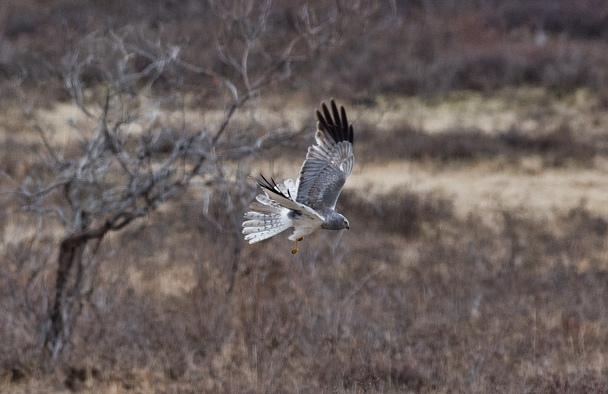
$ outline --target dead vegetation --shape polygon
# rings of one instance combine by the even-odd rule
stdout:
[[[319,55],[320,44],[331,37],[336,47],[313,62],[304,61],[293,64],[301,78],[288,83],[291,88],[308,91],[313,97],[333,94],[337,97],[350,97],[362,102],[373,102],[377,93],[431,95],[454,89],[470,89],[488,92],[501,87],[535,85],[565,93],[584,86],[599,92],[606,89],[604,66],[607,60],[605,37],[606,4],[592,0],[572,2],[547,0],[467,1],[444,3],[430,1],[418,2],[316,1],[313,5],[276,0],[266,22],[276,34],[260,42],[269,53],[278,54],[295,38],[304,33],[307,43],[299,48],[303,59]],[[94,1],[57,1],[41,3],[30,0],[2,5],[4,22],[0,30],[0,78],[6,81],[19,76],[26,86],[35,86],[56,99],[67,100],[58,80],[65,54],[77,48],[79,39],[94,32],[123,30],[126,26],[140,35],[136,45],[145,48],[158,39],[181,45],[184,62],[201,65],[214,57],[208,69],[221,74],[227,70],[227,64],[217,57],[217,38],[232,35],[239,26],[239,21],[229,21],[217,16],[220,9],[245,10],[248,2],[236,1],[220,6],[214,2],[187,1],[173,2],[138,0],[125,5],[119,2],[100,5]],[[199,96],[199,105],[205,106],[213,96],[208,94],[212,89],[202,72],[175,76]],[[136,69],[142,70],[151,62],[144,55],[132,60]],[[340,19],[331,29],[321,32],[315,28],[328,21]],[[93,70],[86,77],[86,82],[100,81],[104,77]],[[237,40],[220,49],[228,52],[242,48]],[[251,60],[262,63],[267,60],[262,56]],[[350,40],[355,33],[360,39]],[[171,86],[170,77],[164,86]],[[3,93],[0,99],[11,97]],[[106,57],[110,63],[117,59]]]
[[[406,159],[411,161],[430,160],[446,163],[457,161],[472,161],[482,159],[501,159],[505,161],[516,162],[527,156],[537,155],[543,158],[543,167],[558,167],[574,162],[580,165],[591,165],[597,156],[606,157],[608,152],[603,141],[590,141],[588,136],[577,137],[566,123],[553,130],[548,130],[541,134],[536,135],[521,131],[514,126],[507,131],[491,134],[479,130],[462,128],[448,129],[440,133],[431,133],[416,129],[408,125],[393,129],[383,133],[374,132],[372,126],[362,124],[361,128],[365,131],[360,138],[362,147],[360,155],[365,162],[376,164]]]
[[[168,211],[154,214],[145,226],[119,234],[102,247],[104,270],[77,320],[67,356],[62,358],[58,372],[65,380],[54,383],[55,389],[85,387],[101,391],[114,387],[121,391],[136,390],[226,392],[355,392],[450,391],[554,392],[560,388],[601,392],[607,378],[602,348],[608,337],[606,307],[606,220],[579,207],[549,222],[532,219],[524,211],[507,211],[490,227],[474,214],[462,219],[452,213],[449,202],[400,189],[371,200],[348,191],[340,203],[355,225],[348,234],[309,237],[297,258],[289,255],[289,245],[281,237],[245,249],[233,293],[228,295],[230,253],[221,246],[229,243],[229,234],[214,233],[206,218],[192,203],[175,205]],[[3,339],[2,364],[7,387],[16,391],[36,389],[39,347],[36,333],[45,316],[40,311],[51,267],[42,263],[52,252],[42,239],[32,239],[5,249],[2,276]],[[221,221],[223,206],[215,201],[209,208]]]
[[[545,171],[570,176],[568,187],[584,192],[599,187],[582,170],[606,173],[605,111],[605,9],[597,2],[508,1],[413,3],[318,2],[306,8],[285,1],[263,2],[255,11],[244,2],[111,2],[103,6],[86,2],[24,2],[0,7],[6,21],[0,32],[0,101],[6,105],[0,127],[0,378],[1,392],[167,392],[302,393],[607,392],[608,370],[604,347],[608,341],[608,211],[586,202],[557,201],[559,207],[543,216],[535,204],[502,202],[505,180],[498,179],[492,207],[463,181],[481,167],[506,177],[522,171],[538,186]],[[327,94],[349,100],[355,121],[357,166],[351,180],[373,167],[376,180],[348,187],[337,203],[352,224],[350,232],[322,232],[306,238],[296,256],[283,235],[253,246],[240,243],[238,214],[256,192],[244,179],[252,162],[300,163],[311,140],[312,121],[305,130],[292,130],[285,121],[270,123],[263,116],[267,96],[285,120],[301,108],[283,106],[287,96],[298,95],[307,109]],[[144,169],[139,178],[171,181],[191,173],[198,157],[213,158],[213,170],[199,173],[175,198],[159,193],[156,205],[87,247],[75,264],[85,273],[72,269],[58,317],[68,327],[59,347],[47,347],[56,309],[59,245],[79,231],[52,219],[53,214],[77,218],[80,202],[100,202],[133,173],[128,165]],[[383,104],[410,94],[435,95],[427,107],[471,102],[471,95],[441,95],[448,89],[472,89],[484,92],[481,101],[510,101],[508,86],[541,86],[546,93],[511,112],[510,123],[476,127],[455,116],[433,129],[413,114],[411,122],[386,120],[397,107]],[[391,163],[412,163],[433,173],[460,171],[463,192],[460,196],[399,185],[385,190],[373,186],[401,174],[381,172]],[[71,199],[58,192],[36,205],[34,216],[10,191],[28,182],[77,181],[94,180]],[[57,111],[57,101],[70,99],[92,116],[70,115],[68,122],[52,122],[41,114]],[[153,176],[191,135],[206,137],[186,155],[178,155],[162,179]],[[95,148],[105,160],[93,161],[86,177],[67,171]],[[597,100],[574,105],[570,99],[582,88]],[[269,138],[267,147],[255,141],[287,131],[297,139]],[[143,129],[138,127],[151,109],[158,116]],[[94,131],[114,132],[114,138],[90,138]],[[103,224],[108,210],[100,210],[91,225]],[[65,130],[76,130],[81,138],[65,139]],[[127,206],[151,204],[148,195]],[[484,117],[502,116],[500,107]],[[360,26],[354,41],[351,26]],[[156,158],[141,166],[147,154]],[[231,116],[242,109],[247,116]],[[49,141],[37,139],[45,131]]]

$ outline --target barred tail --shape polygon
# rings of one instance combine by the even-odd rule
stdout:
[[[290,211],[271,199],[267,196],[262,194],[257,196],[257,201],[252,202],[250,206],[251,211],[247,212],[244,216],[245,220],[243,224],[243,234],[245,234],[245,239],[251,244],[271,237],[287,229],[292,226],[292,221],[288,215]]]

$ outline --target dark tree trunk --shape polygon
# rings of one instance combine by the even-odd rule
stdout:
[[[84,252],[89,241],[96,240],[100,242],[109,231],[119,230],[147,211],[142,211],[141,215],[120,213],[97,226],[91,226],[90,216],[85,212],[81,212],[81,219],[80,230],[65,237],[60,244],[56,280],[54,289],[55,295],[53,306],[49,313],[50,327],[46,334],[45,345],[50,352],[51,358],[55,359],[61,351],[70,328],[67,326],[69,317],[74,320],[75,316],[66,315],[71,311],[66,306],[68,302],[68,286],[72,275],[75,283],[71,284],[73,290],[83,288],[83,278],[74,267],[82,264]]]
[[[80,230],[78,233],[69,235],[61,241],[59,250],[57,272],[56,280],[54,288],[55,296],[53,306],[49,313],[50,329],[46,334],[45,341],[45,345],[49,350],[53,359],[55,359],[63,347],[63,343],[66,338],[66,321],[68,317],[65,310],[68,284],[73,267],[82,263],[82,259],[87,242],[92,238],[86,233],[89,225],[88,215],[82,211]]]
[[[67,284],[73,267],[81,262],[87,239],[80,237],[70,237],[63,240],[60,245],[56,280],[54,289],[55,293],[54,305],[50,311],[50,320],[51,326],[45,339],[45,344],[49,349],[54,359],[63,345],[65,326],[65,321],[64,310]]]

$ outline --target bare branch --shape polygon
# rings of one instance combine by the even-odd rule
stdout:
[[[217,33],[216,58],[208,65],[193,65],[181,59],[181,45],[164,45],[161,40],[150,40],[142,34],[134,38],[131,30],[91,33],[64,61],[63,81],[84,122],[74,121],[71,126],[78,139],[77,144],[59,145],[35,119],[35,113],[30,118],[47,154],[40,158],[47,172],[30,174],[16,192],[23,200],[23,209],[62,224],[64,231],[59,245],[53,304],[49,311],[50,324],[44,340],[52,358],[57,357],[70,335],[70,328],[91,289],[86,286],[86,277],[97,271],[89,267],[100,244],[108,233],[121,230],[183,193],[198,178],[204,196],[222,196],[222,220],[216,220],[203,204],[211,225],[233,242],[230,286],[232,290],[241,252],[240,221],[252,191],[245,181],[251,159],[260,152],[301,132],[281,129],[258,136],[252,133],[260,127],[236,119],[251,99],[257,97],[270,85],[289,77],[292,62],[306,59],[309,55],[300,43],[314,36],[317,45],[331,41],[332,33],[326,31],[337,19],[337,11],[318,24],[305,8],[305,32],[284,38],[270,37],[272,0],[257,3],[248,1],[213,2],[213,6],[223,23]],[[219,93],[214,100],[226,108],[219,122],[195,128],[188,125],[184,100],[180,97],[182,74],[195,72],[209,77],[209,84]],[[227,67],[213,68],[222,61]],[[168,80],[170,94],[163,88]],[[90,72],[98,78],[87,79]]]

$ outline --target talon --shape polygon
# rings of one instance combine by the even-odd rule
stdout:
[[[295,244],[296,242],[295,249],[291,250],[292,254],[296,254],[298,251],[298,242],[303,240],[304,238],[305,237],[300,237],[296,239]]]

